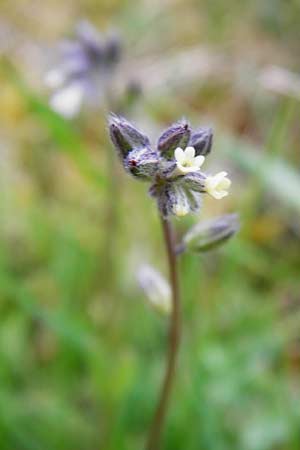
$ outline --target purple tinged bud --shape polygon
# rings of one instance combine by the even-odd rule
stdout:
[[[202,195],[198,192],[191,190],[186,190],[186,194],[189,202],[190,212],[195,213],[196,213],[201,209],[202,205]]]
[[[202,194],[189,188],[188,188],[182,180],[185,177],[175,180],[173,179],[167,182],[162,183],[158,182],[153,184],[150,188],[149,193],[152,197],[156,198],[159,210],[164,218],[173,215],[180,217],[187,215],[188,213],[197,212],[201,208],[202,202]]]
[[[149,147],[143,147],[141,148],[135,149],[129,152],[127,156],[123,161],[124,167],[127,172],[134,176],[144,180],[150,180],[154,177],[157,172],[159,164],[159,160],[157,152],[155,152]]]
[[[161,215],[165,218],[173,214],[173,207],[176,202],[176,193],[174,187],[174,183],[170,182],[160,184],[159,182],[152,185],[149,190],[149,194],[157,200],[157,205]]]
[[[174,150],[178,147],[185,149],[189,141],[191,134],[191,129],[189,125],[186,121],[181,121],[176,123],[175,123],[163,132],[158,141],[157,147],[162,156],[168,159],[174,159]]]
[[[211,150],[213,138],[213,133],[211,128],[198,128],[200,129],[194,131],[191,136],[189,143],[189,146],[191,146],[195,148],[195,152],[196,156],[201,155],[207,155]]]
[[[150,180],[154,177],[158,170],[159,164],[159,157],[157,152],[151,149],[149,139],[124,118],[112,114],[109,119],[109,127],[111,139],[122,160],[125,170],[135,177],[146,180]]]
[[[222,244],[235,234],[240,228],[239,218],[237,214],[229,214],[198,223],[193,227],[192,227],[184,237],[181,248],[195,252],[204,252],[213,249]]]
[[[201,172],[191,172],[181,177],[181,182],[188,190],[192,190],[199,193],[205,193],[205,183],[206,175]]]
[[[139,149],[141,148],[150,147],[150,142],[147,136],[142,133],[124,118],[111,114],[109,118],[109,126],[110,136],[113,143],[121,158],[125,158],[130,151]]]

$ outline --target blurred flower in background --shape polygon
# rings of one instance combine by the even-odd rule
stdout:
[[[259,77],[259,81],[264,88],[273,92],[281,95],[285,95],[293,98],[300,99],[300,78],[298,74],[291,71],[285,68],[272,65],[265,68],[261,73]]]
[[[163,314],[169,314],[171,310],[171,290],[169,284],[163,276],[155,269],[151,266],[146,264],[142,264],[139,268],[137,272],[137,277],[138,281],[148,300],[150,304],[154,309]]]
[[[53,91],[50,100],[50,104],[54,111],[67,118],[71,118],[77,115],[85,102],[92,108],[96,108],[107,103],[109,100],[115,69],[121,57],[121,44],[119,36],[115,33],[111,33],[107,35],[102,34],[90,23],[86,21],[82,21],[76,27],[74,39],[64,40],[58,44],[58,65],[47,72],[45,79],[45,84]]]

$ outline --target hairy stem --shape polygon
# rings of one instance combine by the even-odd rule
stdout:
[[[179,289],[176,253],[176,248],[173,236],[172,228],[170,222],[162,218],[161,219],[162,225],[168,260],[170,281],[172,292],[172,310],[170,318],[168,342],[168,349],[165,376],[164,377],[158,402],[149,435],[146,450],[159,450],[162,431],[166,417],[172,387],[174,380],[176,369],[176,364],[180,341],[180,330],[181,326]]]

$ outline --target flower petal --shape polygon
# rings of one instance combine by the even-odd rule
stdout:
[[[227,189],[229,188],[231,184],[231,180],[225,177],[224,179],[219,182],[219,188],[222,189]]]
[[[219,191],[215,193],[215,199],[222,199],[228,195],[228,192],[226,191]]]
[[[193,160],[195,156],[195,151],[194,147],[189,146],[189,147],[186,148],[184,154],[185,152],[185,156],[187,160],[192,161],[193,161]]]
[[[194,158],[194,166],[195,166],[199,168],[202,166],[205,160],[205,157],[203,155],[199,155]]]
[[[215,178],[218,182],[227,176],[227,172],[223,171],[218,173],[212,178]]]
[[[185,160],[185,154],[183,150],[179,147],[175,150],[174,154],[176,161],[177,161],[182,164]]]

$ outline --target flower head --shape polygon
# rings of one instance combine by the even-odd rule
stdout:
[[[205,191],[209,194],[214,198],[219,200],[228,195],[228,190],[231,184],[231,180],[227,177],[227,173],[223,171],[213,176],[207,176],[206,180],[205,181]]]
[[[201,207],[203,194],[208,193],[219,200],[228,194],[227,190],[230,185],[230,180],[226,176],[226,172],[221,172],[214,176],[208,176],[204,173],[200,169],[212,145],[212,131],[208,128],[201,128],[193,132],[189,124],[185,121],[176,122],[164,131],[158,140],[157,146],[153,148],[148,137],[125,119],[112,114],[109,119],[109,128],[112,141],[120,157],[126,171],[137,178],[152,182],[149,191],[150,195],[156,199],[159,211],[164,218],[173,215],[180,217],[190,213],[197,213]]]
[[[84,102],[91,106],[96,107],[105,101],[106,95],[111,83],[116,65],[120,59],[121,47],[119,38],[113,34],[104,36],[87,21],[82,21],[77,25],[74,38],[60,42],[56,50],[57,56],[57,64],[45,75],[45,83],[48,88],[52,90],[52,94],[50,98],[50,104],[53,110],[67,118],[71,118],[78,114]]]
[[[204,155],[195,156],[195,151],[194,147],[189,146],[184,151],[181,147],[176,148],[174,154],[176,162],[178,172],[182,174],[186,174],[192,172],[199,171],[205,159]]]

